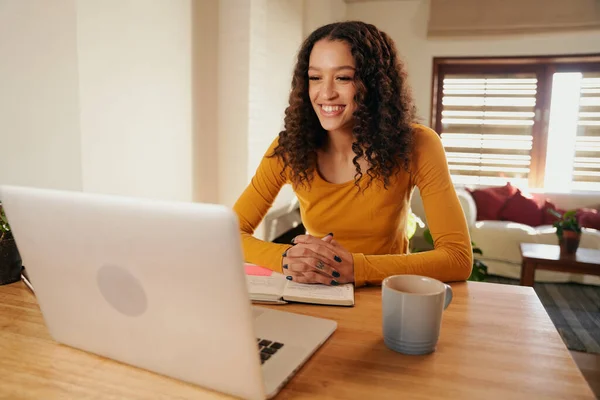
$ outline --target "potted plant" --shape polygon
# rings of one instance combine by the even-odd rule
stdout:
[[[0,203],[0,285],[3,285],[16,282],[16,281],[20,280],[22,268],[22,261],[19,253],[1,202]]]
[[[561,215],[561,214],[554,210],[548,209],[549,213],[559,219],[552,224],[556,228],[556,232],[560,248],[560,254],[568,256],[575,254],[579,246],[582,230],[576,217],[576,210],[570,210]]]

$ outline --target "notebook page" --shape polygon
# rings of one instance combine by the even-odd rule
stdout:
[[[274,273],[270,276],[266,276],[246,275],[247,288],[251,296],[254,295],[266,295],[280,298],[282,296],[286,283],[285,277],[282,274]]]
[[[338,286],[331,286],[316,284],[305,284],[292,282],[288,282],[284,291],[284,298],[291,298],[311,300],[317,303],[322,302],[331,304],[340,303],[354,303],[354,286],[351,284],[346,284]]]

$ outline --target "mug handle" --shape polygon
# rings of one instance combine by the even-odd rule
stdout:
[[[445,284],[445,297],[444,310],[448,307],[451,302],[453,298],[453,292],[451,286]]]

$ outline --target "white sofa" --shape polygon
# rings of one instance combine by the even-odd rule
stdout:
[[[475,255],[488,266],[488,273],[511,278],[520,278],[521,260],[519,249],[519,244],[523,242],[550,244],[558,244],[558,239],[555,232],[555,228],[550,225],[545,225],[534,227],[518,223],[505,221],[476,221],[477,211],[476,203],[470,193],[463,188],[456,188],[457,193],[468,224],[472,240],[476,246],[482,249],[483,256]],[[536,199],[547,199],[554,203],[559,209],[569,210],[581,207],[597,208],[600,203],[600,193],[532,193]],[[546,282],[575,282],[589,284],[600,285],[600,277],[587,275],[539,270],[536,274],[535,281]],[[583,228],[583,232],[580,247],[600,249],[600,231],[593,229]],[[415,189],[411,202],[412,211],[426,223],[426,217],[418,189]],[[414,236],[422,235],[424,228],[419,228]]]

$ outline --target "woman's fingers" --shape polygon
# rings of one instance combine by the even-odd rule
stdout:
[[[328,242],[333,246],[335,247],[333,248],[338,248],[342,247],[336,240],[332,239],[330,239],[332,240]]]
[[[313,244],[301,244],[293,247],[289,249],[284,253],[284,257],[299,258],[315,258],[321,260],[324,265],[329,265],[334,266],[340,258],[335,255],[329,250],[323,248],[319,248]]]
[[[317,272],[305,271],[301,272],[293,271],[289,271],[289,274],[286,275],[286,278],[291,281],[299,283],[305,283],[314,284],[316,283],[335,286],[339,284],[336,280],[332,278]]]
[[[321,260],[317,258],[311,257],[291,257],[287,259],[288,263],[283,265],[283,269],[291,272],[298,273],[303,273],[312,272],[320,274],[334,279],[339,277],[340,273],[330,266]]]
[[[323,242],[327,243],[331,243],[333,240],[333,235],[331,234],[329,234],[327,235],[321,239]]]
[[[304,243],[300,243],[289,249],[286,253],[287,256],[302,257],[315,257],[321,259],[324,263],[328,264],[330,263],[334,265],[342,261],[340,256],[336,253],[332,244],[319,240],[311,240]]]
[[[297,236],[292,239],[292,243],[295,245],[300,244],[317,244],[319,243],[328,245],[330,241],[334,240],[333,239],[333,235],[329,234],[328,235],[321,239],[318,238],[310,235],[299,235]]]

